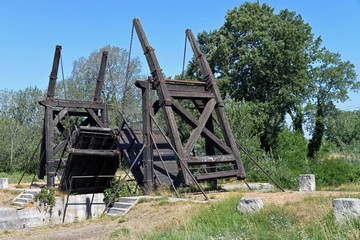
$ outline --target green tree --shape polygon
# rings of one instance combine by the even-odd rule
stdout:
[[[235,99],[269,104],[264,113],[269,116],[265,122],[264,132],[261,137],[262,146],[267,150],[274,146],[276,137],[280,131],[286,113],[299,112],[301,103],[310,79],[307,70],[311,61],[309,53],[313,43],[313,36],[310,26],[304,22],[300,15],[286,9],[277,14],[274,13],[274,9],[266,4],[252,3],[246,2],[238,8],[228,11],[224,25],[220,29],[209,33],[205,32],[198,35],[198,41],[202,50],[207,54],[210,66],[219,80],[219,85],[222,92],[227,93]],[[189,72],[198,78],[199,74],[194,61],[189,65]],[[295,118],[303,117],[299,114],[292,114],[295,123]],[[296,124],[297,128],[302,128],[301,124]]]
[[[23,170],[32,153],[36,147],[36,143],[40,141],[42,124],[43,108],[38,104],[38,100],[42,99],[44,93],[36,87],[30,87],[23,90],[16,91],[0,90],[0,104],[1,108],[0,117],[0,171],[3,171],[7,172],[15,170]],[[36,160],[33,164],[30,169],[34,173],[36,166]]]
[[[64,97],[66,92],[66,98],[70,99],[93,100],[96,82],[99,72],[102,55],[102,51],[108,51],[108,58],[103,88],[101,97],[105,103],[114,104],[114,108],[110,112],[109,120],[111,125],[116,126],[118,118],[118,113],[124,103],[124,110],[125,114],[129,119],[129,121],[136,122],[140,121],[141,115],[139,100],[140,96],[140,91],[135,87],[134,82],[145,78],[140,75],[141,71],[141,66],[140,61],[137,57],[131,59],[128,74],[128,80],[126,92],[126,98],[124,98],[126,74],[127,72],[128,56],[128,52],[124,49],[114,46],[106,45],[100,49],[92,52],[88,57],[82,57],[74,61],[72,73],[70,77],[65,80],[66,91],[64,91],[63,85],[61,83],[57,84],[57,92],[59,97]]]
[[[316,55],[315,62],[311,68],[311,88],[315,90],[312,91],[313,97],[313,101],[312,105],[315,110],[314,115],[309,117],[313,123],[312,137],[308,146],[308,156],[313,157],[316,152],[320,149],[322,139],[325,132],[325,123],[326,119],[335,108],[334,102],[343,102],[348,99],[348,90],[358,91],[360,87],[360,83],[356,80],[356,75],[353,64],[348,61],[342,61],[340,53],[333,53],[325,49],[320,49]]]

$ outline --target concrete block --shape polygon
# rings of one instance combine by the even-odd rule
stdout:
[[[8,188],[8,178],[0,178],[0,189],[4,189]]]
[[[237,205],[237,209],[241,212],[246,213],[250,213],[262,210],[263,208],[263,201],[261,197],[242,197]]]
[[[334,199],[332,203],[333,205],[333,209],[334,217],[335,221],[340,222],[344,222],[352,219],[357,218],[360,216],[360,199],[348,198],[337,198],[339,199]]]
[[[299,175],[299,191],[315,191],[316,187],[315,186],[315,175],[313,174],[306,174],[302,175]]]

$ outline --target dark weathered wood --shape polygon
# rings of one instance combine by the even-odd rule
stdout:
[[[55,51],[53,63],[52,70],[50,74],[49,85],[48,84],[47,98],[53,98],[55,93],[56,81],[58,72],[59,62],[61,54],[61,51],[62,47],[58,45],[57,45],[55,49]]]
[[[230,155],[221,155],[203,156],[193,156],[189,157],[188,164],[197,164],[214,163],[223,163],[236,161],[233,155],[229,154]]]
[[[75,155],[93,156],[110,157],[114,157],[118,155],[116,151],[114,150],[103,150],[95,149],[97,150],[91,149],[76,149],[72,148],[71,150],[70,148],[68,152]]]
[[[104,81],[105,72],[106,64],[108,53],[107,51],[103,51],[102,53],[102,57],[101,62],[99,73],[96,83],[96,85],[94,97],[94,101],[101,101],[101,93]]]
[[[66,107],[64,108],[57,114],[54,113],[56,116],[54,120],[53,121],[53,125],[56,126],[67,113],[68,112],[68,108]]]
[[[43,100],[39,101],[40,104],[44,106],[46,106],[50,105],[50,101],[53,107],[61,107],[78,108],[97,109],[103,109],[108,108],[108,109],[112,108],[112,105],[107,104],[100,102],[88,101],[74,100],[58,99],[55,99],[51,100]]]
[[[96,114],[93,109],[86,109],[86,110],[90,115],[95,122],[96,122],[99,127],[104,128],[105,126],[104,124],[99,118]]]
[[[219,151],[225,154],[229,154],[233,151],[221,141],[214,133],[210,132],[207,128],[203,128],[201,135],[205,138],[208,138],[214,145]],[[198,126],[199,124],[197,120],[183,108],[180,104],[175,101],[174,101],[172,105],[175,112],[185,120],[188,124],[194,128]]]
[[[64,139],[55,146],[53,151],[54,155],[55,155],[66,146],[68,140],[66,139]]]
[[[195,92],[177,91],[169,91],[170,96],[175,99],[207,99],[212,98],[215,96],[210,92],[203,92],[205,93],[199,92]]]
[[[85,117],[89,116],[89,113],[85,111],[74,111],[68,110],[66,114],[66,115],[70,116],[74,116]],[[54,115],[57,115],[64,109],[60,110],[56,110],[54,109],[53,111]]]
[[[143,126],[143,142],[146,146],[143,152],[143,158],[142,160],[145,167],[145,179],[144,186],[146,191],[149,192],[153,190],[154,186],[154,182],[153,161],[153,143],[151,137],[151,128],[152,130],[151,123],[150,115],[151,103],[151,95],[150,82],[148,82],[148,87],[142,89],[142,116],[143,122],[142,120]]]
[[[198,175],[195,175],[196,179],[199,181],[215,179],[225,178],[230,177],[236,177],[238,174],[238,170],[229,170],[231,171],[214,172],[206,173]]]
[[[162,108],[166,123],[168,132],[170,133],[171,140],[176,150],[181,158],[185,157],[180,137],[177,129],[178,129],[175,119],[174,115],[171,108],[171,102],[172,100],[168,92],[163,74],[155,54],[154,49],[150,45],[140,22],[136,17],[133,21],[134,27],[136,31],[150,69],[158,95],[160,105]],[[182,170],[179,173],[184,183],[189,184],[191,183],[191,179],[186,172],[183,165],[181,164],[179,159],[179,168]]]
[[[54,133],[53,116],[52,107],[51,105],[46,107],[45,112],[45,149],[46,167],[47,183],[47,187],[51,187],[52,189],[55,185],[55,181],[54,162],[53,144],[54,138]]]
[[[187,28],[186,33],[194,53],[196,59],[200,67],[202,74],[207,85],[214,94],[217,102],[216,113],[227,145],[231,148],[237,163],[237,167],[239,171],[237,176],[240,180],[246,178],[246,174],[241,160],[240,155],[236,146],[235,141],[228,122],[223,105],[223,101],[221,97],[220,92],[217,85],[213,75],[210,67],[206,59],[206,55],[201,52],[196,40],[191,30]]]
[[[211,99],[206,105],[203,112],[198,121],[199,125],[192,131],[184,150],[187,155],[188,156],[189,156],[195,145],[209,118],[214,108],[215,104],[216,103],[214,99]]]

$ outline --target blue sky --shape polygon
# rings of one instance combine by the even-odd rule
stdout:
[[[244,1],[223,0],[219,1],[210,0],[154,1],[102,1],[98,0],[58,1],[21,1],[14,0],[10,1],[1,1],[0,7],[0,89],[18,90],[30,86],[36,86],[42,89],[47,88],[48,78],[51,68],[55,45],[63,45],[62,55],[64,66],[65,78],[71,74],[73,60],[87,55],[105,45],[109,44],[128,49],[130,38],[132,19],[136,17],[140,19],[152,47],[154,48],[161,66],[167,76],[173,76],[181,72],[185,29],[190,28],[196,34],[204,30],[208,31],[218,29],[224,22],[224,17],[228,10],[241,5]],[[260,3],[266,3],[274,8],[276,13],[285,8],[301,14],[305,22],[309,23],[315,35],[322,37],[325,46],[330,50],[342,54],[342,59],[351,61],[356,67],[356,72],[360,76],[360,0],[327,1],[323,0],[261,0]],[[360,108],[360,93],[350,93],[351,100],[337,106],[342,109],[354,110]],[[143,74],[150,75],[137,38],[134,37],[133,56],[139,56],[143,63]],[[187,60],[191,57],[188,53]]]

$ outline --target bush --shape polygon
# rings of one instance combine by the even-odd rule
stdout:
[[[132,195],[129,193],[129,188],[130,190],[131,192],[135,192],[136,186],[136,182],[134,181],[128,181],[128,186],[127,186],[125,182],[120,188],[114,200],[111,204],[119,200],[120,197],[128,197]],[[120,183],[121,181],[120,179],[116,180],[114,179],[112,182],[112,187],[104,190],[104,201],[110,201],[113,196],[114,196],[116,189]]]
[[[44,206],[48,206],[53,207],[55,204],[54,189],[42,188],[40,192],[41,193],[35,194],[35,200],[40,202],[44,204]]]
[[[340,185],[344,183],[349,183],[358,181],[360,178],[360,166],[358,165],[347,163],[343,159],[339,158],[326,158],[322,159],[312,160],[310,166],[312,173],[316,175],[316,179],[317,185],[322,186],[336,186]]]

